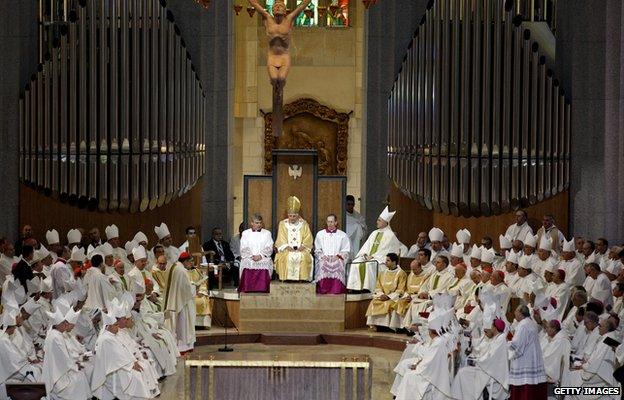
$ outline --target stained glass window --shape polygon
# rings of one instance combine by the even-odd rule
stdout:
[[[312,27],[316,26],[323,27],[349,27],[349,0],[313,0],[305,11],[298,16],[295,22],[296,26]],[[304,0],[286,0],[287,9],[292,10]],[[272,8],[275,0],[266,0],[266,10],[272,14]]]

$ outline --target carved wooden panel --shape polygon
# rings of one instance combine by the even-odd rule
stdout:
[[[265,174],[272,174],[272,151],[278,149],[307,149],[318,150],[318,175],[347,175],[347,161],[348,131],[349,114],[342,113],[323,105],[312,99],[304,98],[295,101],[284,106],[284,116],[283,133],[279,138],[273,137],[272,122],[272,113],[265,114],[265,165],[264,170]]]
[[[321,231],[325,226],[327,214],[336,214],[340,229],[346,231],[345,220],[344,199],[346,195],[346,177],[328,177],[319,177],[318,182],[317,218],[317,229]]]
[[[246,226],[249,227],[249,221],[253,214],[258,213],[263,217],[264,225],[265,229],[272,230],[272,222],[273,217],[272,204],[273,181],[271,177],[263,176],[245,176],[244,187],[246,203],[246,207],[244,211],[244,221]]]

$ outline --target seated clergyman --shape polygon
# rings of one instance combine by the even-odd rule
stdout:
[[[311,254],[313,242],[313,237],[308,224],[299,214],[301,206],[299,199],[294,196],[290,196],[287,201],[287,210],[288,218],[279,222],[278,234],[275,244],[278,252],[275,258],[275,267],[281,281],[311,281],[313,270],[312,266],[313,262]]]
[[[377,283],[373,299],[369,305],[367,312],[367,325],[372,326],[382,326],[397,329],[401,327],[401,318],[396,310],[398,302],[400,298],[406,290],[407,275],[398,265],[399,258],[397,254],[393,253],[389,253],[386,258],[386,264],[387,270],[380,272],[377,277]]]

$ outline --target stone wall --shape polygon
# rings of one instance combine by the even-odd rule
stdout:
[[[296,27],[293,33],[291,45],[292,66],[284,92],[284,105],[301,97],[310,97],[329,107],[348,113],[352,111],[349,128],[347,192],[359,199],[361,195],[363,162],[362,151],[364,46],[363,6],[360,1],[351,1],[351,28],[336,28]],[[244,10],[239,16],[234,17],[235,37],[235,61],[234,124],[232,145],[230,149],[232,182],[234,199],[232,229],[236,229],[242,220],[243,190],[243,175],[263,174],[264,158],[264,121],[261,111],[270,112],[272,108],[272,88],[269,81],[266,63],[267,42],[262,19],[257,14],[251,19]]]

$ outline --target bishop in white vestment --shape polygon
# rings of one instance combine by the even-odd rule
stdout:
[[[71,332],[78,317],[79,313],[70,308],[65,315],[58,309],[53,313],[48,313],[50,320],[50,327],[45,340],[42,379],[45,384],[48,397],[53,400],[91,400],[92,394],[89,382],[90,376],[86,375],[86,370],[82,364],[83,360],[77,359],[71,352],[67,337],[63,334]]]
[[[390,222],[396,212],[392,212],[386,207],[382,212],[377,220],[377,225],[378,229],[372,232],[352,262],[348,276],[347,289],[352,290],[366,290],[373,292],[375,289],[378,269],[380,271],[386,270],[385,265],[386,254],[393,253],[400,255],[405,254],[407,249],[398,239],[390,226]]]

